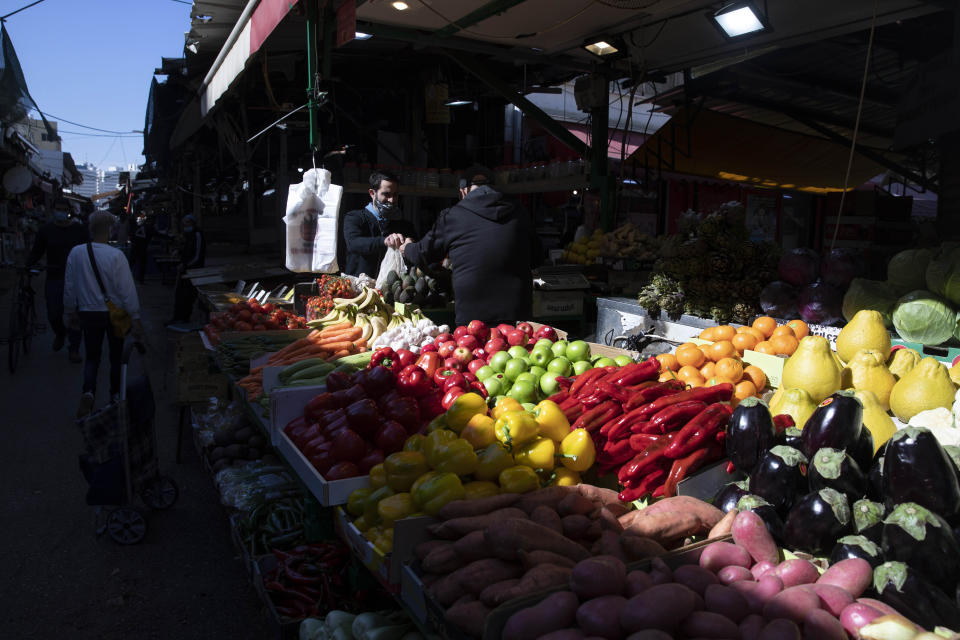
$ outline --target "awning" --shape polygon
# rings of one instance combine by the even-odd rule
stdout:
[[[681,108],[670,122],[652,135],[632,157],[639,164],[647,163],[651,167],[661,166],[664,171],[715,178],[773,188],[781,188],[820,193],[842,190],[850,148],[824,139],[793,132],[704,109],[695,112]],[[853,188],[886,171],[885,167],[855,153],[848,187]]]
[[[623,142],[624,132],[618,129],[608,128],[607,139],[607,158],[619,160],[624,146]],[[628,158],[643,145],[648,136],[636,131],[629,131],[626,136],[626,148],[624,156]],[[590,137],[592,133],[590,126],[571,123],[562,123],[564,127],[579,139],[589,146],[593,145]]]

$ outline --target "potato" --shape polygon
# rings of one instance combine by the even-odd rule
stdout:
[[[776,619],[765,625],[758,636],[758,640],[801,640],[801,636],[799,628],[793,621],[785,619]]]
[[[559,501],[556,511],[562,517],[570,515],[586,515],[596,510],[594,502],[577,492],[571,492]]]
[[[755,580],[759,580],[764,574],[776,568],[777,564],[765,561],[764,561],[762,562],[758,562],[751,567],[751,572]]]
[[[537,640],[583,640],[585,637],[582,631],[576,628],[570,628],[566,629],[562,629],[539,637]]]
[[[486,545],[484,539],[484,534],[482,530],[470,532],[453,543],[453,549],[457,556],[464,562],[472,562],[489,556],[489,550]]]
[[[712,572],[695,565],[683,565],[674,569],[673,576],[675,581],[688,587],[702,596],[709,585],[714,584],[718,584],[718,579]]]
[[[576,596],[568,591],[559,591],[548,596],[538,604],[518,612],[511,616],[507,621],[502,632],[502,640],[527,640],[545,635],[571,626],[576,619],[578,603]]]
[[[651,569],[650,574],[654,584],[665,584],[674,582],[672,569],[659,557],[651,558]]]
[[[574,567],[570,576],[570,589],[582,600],[587,600],[607,595],[618,595],[623,593],[626,583],[626,569],[622,560],[616,557],[607,555],[600,555],[580,562]]]
[[[862,603],[856,602],[847,606],[841,614],[840,621],[845,631],[853,638],[859,637],[859,629],[872,621],[884,615],[880,610]]]
[[[421,565],[424,571],[431,573],[448,574],[455,571],[465,564],[464,560],[458,555],[454,548],[453,543],[446,546],[439,546],[432,550],[424,559]]]
[[[672,633],[682,621],[694,611],[697,605],[696,593],[684,585],[673,583],[652,586],[629,600],[623,609],[620,618],[620,625],[628,634],[645,629],[658,629]]]
[[[562,534],[564,533],[561,519],[556,510],[542,505],[535,508],[530,515],[530,519],[535,522]]]
[[[905,617],[897,610],[886,603],[872,598],[857,598],[855,602],[869,606],[879,611],[884,615],[892,615]]]
[[[836,616],[827,611],[820,609],[808,611],[804,618],[803,623],[803,636],[804,640],[847,640],[847,636],[842,625]]]
[[[792,587],[798,585],[815,583],[820,576],[819,572],[815,566],[808,561],[799,558],[782,561],[771,573],[780,578],[786,588]]]
[[[551,564],[572,569],[576,563],[572,560],[564,556],[547,551],[538,550],[532,551],[521,551],[520,556],[524,567],[528,570],[541,564]]]
[[[595,556],[602,555],[607,555],[615,557],[624,562],[628,560],[621,544],[621,535],[610,531],[602,531],[601,535],[590,548],[591,554]]]
[[[734,542],[745,549],[758,562],[769,562],[776,564],[779,560],[779,553],[776,544],[761,518],[751,511],[741,511],[735,518],[731,530]]]
[[[651,577],[647,572],[639,570],[629,572],[626,576],[624,594],[626,597],[631,598],[640,593],[653,586],[653,581]]]
[[[592,522],[586,515],[569,515],[561,519],[562,527],[562,533],[568,538],[575,540],[581,540],[585,535]]]
[[[743,547],[727,542],[720,541],[711,543],[704,548],[699,559],[699,566],[715,573],[728,566],[739,566],[749,569],[753,563],[752,557]]]
[[[855,601],[845,589],[834,585],[826,584],[815,584],[813,587],[815,593],[820,597],[821,603],[821,607],[836,617],[839,618],[844,608]]]
[[[709,611],[694,611],[680,624],[680,630],[688,637],[719,638],[739,638],[739,629],[737,624],[727,617],[721,614]]]
[[[765,604],[762,612],[764,616],[769,619],[783,618],[792,620],[797,623],[802,623],[808,612],[820,608],[820,599],[812,589],[802,585],[787,588],[774,596]]]
[[[763,609],[764,605],[777,594],[783,590],[783,583],[778,577],[767,575],[762,577],[760,581],[756,582],[737,582],[730,585],[733,588],[740,592],[747,600],[751,608],[751,612],[760,613]]]
[[[474,531],[483,530],[509,519],[526,519],[526,513],[519,509],[512,507],[508,507],[481,515],[466,517],[456,518],[428,526],[428,531],[437,538],[456,540]]]
[[[619,536],[620,545],[627,560],[633,562],[666,554],[667,550],[654,540],[641,536],[624,533]]]
[[[479,600],[489,607],[495,608],[507,601],[502,595],[506,593],[520,582],[520,578],[514,578],[494,583],[488,586],[480,593]]]
[[[683,512],[695,514],[702,522],[704,528],[702,532],[706,533],[723,519],[724,514],[721,510],[706,502],[689,496],[675,496],[659,500],[641,511],[650,515],[665,512]]]
[[[718,523],[711,528],[708,535],[708,539],[714,539],[723,537],[728,535],[731,533],[733,522],[738,512],[738,509],[730,509]]]
[[[867,561],[861,558],[849,558],[838,562],[829,567],[825,573],[816,580],[816,584],[829,584],[843,588],[855,599],[860,597],[872,583],[873,577],[873,569]]]
[[[737,624],[750,614],[750,607],[745,597],[739,592],[727,586],[713,584],[707,587],[704,595],[705,607],[706,611],[717,613],[725,616]]]
[[[749,569],[739,566],[732,565],[722,568],[717,574],[719,582],[723,585],[728,585],[734,582],[743,581],[754,581],[753,575]]]
[[[612,640],[617,640],[624,636],[620,624],[620,618],[628,599],[618,595],[606,595],[591,599],[581,604],[576,613],[577,625],[588,635],[593,635]]]
[[[767,622],[761,615],[753,613],[749,615],[741,621],[739,627],[742,640],[757,640]]]
[[[449,520],[458,518],[478,516],[515,505],[521,496],[515,493],[503,493],[474,500],[459,500],[448,503],[439,510],[436,517],[440,520]]]

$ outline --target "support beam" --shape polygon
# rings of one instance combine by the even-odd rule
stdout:
[[[589,153],[589,147],[573,134],[541,109],[511,87],[495,73],[470,55],[447,49],[444,53],[463,68],[521,110],[525,114],[537,121],[549,133],[583,157],[587,157]],[[606,140],[606,130],[602,138]]]
[[[470,27],[484,20],[493,16],[504,12],[517,5],[521,4],[526,0],[493,0],[475,10],[456,20],[447,26],[434,32],[435,36],[449,36],[459,31]]]
[[[765,73],[736,68],[733,68],[719,74],[750,88],[767,85],[779,86],[790,89],[795,89],[810,94],[815,95],[822,92],[847,100],[859,102],[860,87],[856,86],[845,86],[841,83],[819,77],[797,76],[780,76],[773,73]],[[899,96],[897,92],[868,87],[864,97],[865,101],[889,108],[896,107],[899,101]]]

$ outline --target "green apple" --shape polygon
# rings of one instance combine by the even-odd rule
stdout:
[[[545,367],[553,358],[552,351],[546,348],[535,348],[530,354],[529,359],[533,365]]]
[[[582,360],[573,363],[573,371],[575,375],[581,375],[592,368],[592,364],[586,360]]]
[[[552,345],[551,349],[555,357],[566,357],[566,350],[569,343],[565,340],[561,340],[556,342]]]
[[[539,382],[540,389],[545,395],[550,396],[556,393],[559,388],[556,378],[561,374],[552,371],[548,371],[541,376]]]
[[[635,362],[630,356],[624,355],[619,355],[614,358],[616,365],[621,367],[626,366]]]
[[[491,366],[487,365],[479,368],[474,374],[478,380],[483,381],[493,375],[497,373]]]
[[[511,382],[516,380],[520,374],[524,373],[528,370],[529,366],[526,360],[519,358],[511,358],[506,364],[503,372],[506,379]]]
[[[495,373],[494,374],[484,379],[482,382],[487,391],[489,397],[494,397],[499,395],[503,395],[505,383],[503,374]]]
[[[521,403],[521,407],[522,406],[524,410],[533,412],[536,408],[536,405],[532,402],[525,402]]]
[[[534,346],[534,350],[542,348],[551,349],[554,343],[550,340],[545,338],[542,338],[537,341]]]
[[[547,368],[548,372],[553,372],[561,376],[569,376],[573,370],[572,363],[566,357],[560,356],[553,359],[548,363]]]
[[[517,376],[515,382],[523,380],[529,381],[536,386],[539,382],[539,377],[528,371],[524,372]]]
[[[511,360],[511,355],[505,351],[501,351],[494,354],[490,359],[488,365],[497,373],[503,373],[506,365],[509,360]]]
[[[591,356],[589,343],[581,340],[577,340],[569,343],[566,349],[565,357],[574,362],[585,361],[589,361]]]
[[[606,357],[600,354],[591,354],[590,358],[589,359],[591,363],[595,363],[600,359],[604,357]]]
[[[535,365],[531,366],[528,372],[534,375],[538,381],[547,371],[547,370],[539,366]]]
[[[612,359],[608,357],[602,357],[595,361],[593,367],[598,368],[612,366],[617,366],[617,363]]]
[[[507,352],[511,358],[525,358],[529,357],[529,353],[527,351],[524,347],[518,345],[514,345],[507,350]]]
[[[533,402],[536,400],[536,389],[533,383],[528,380],[517,380],[513,385],[507,395],[517,400],[522,403]]]

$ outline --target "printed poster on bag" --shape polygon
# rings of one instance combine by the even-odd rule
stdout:
[[[342,193],[342,186],[330,184],[331,173],[323,169],[310,169],[303,173],[303,183],[290,185],[284,221],[286,225],[286,268],[295,272],[333,273],[337,271],[337,232],[339,209]]]

